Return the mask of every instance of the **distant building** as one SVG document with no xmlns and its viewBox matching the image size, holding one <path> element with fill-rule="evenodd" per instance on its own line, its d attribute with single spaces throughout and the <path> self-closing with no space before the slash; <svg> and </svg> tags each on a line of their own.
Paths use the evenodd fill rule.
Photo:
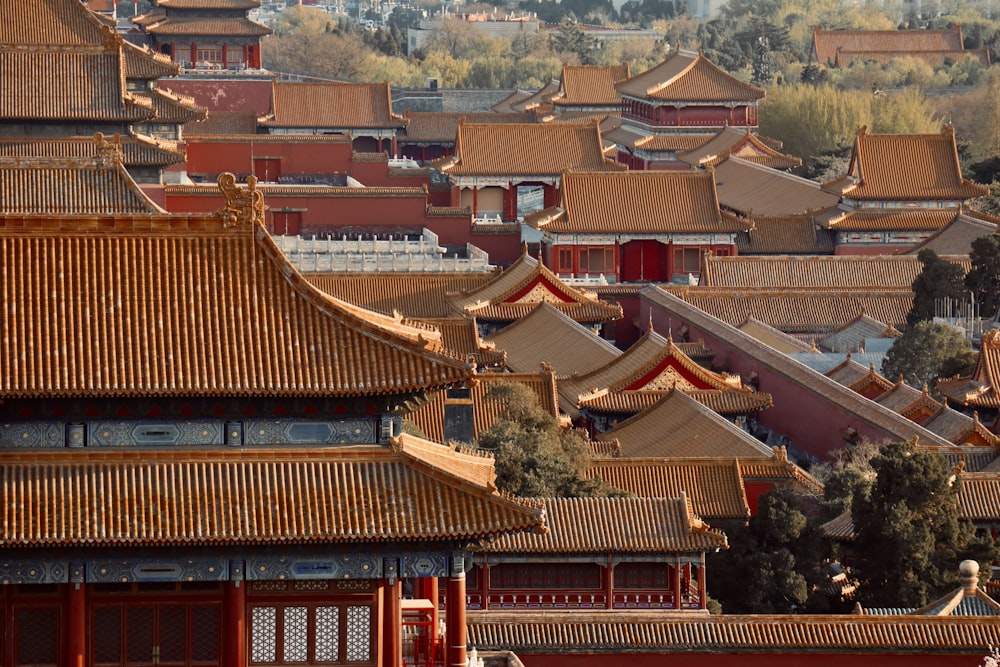
<svg viewBox="0 0 1000 667">
<path fill-rule="evenodd" d="M 418 28 L 407 28 L 407 56 L 423 48 L 431 41 L 435 34 L 443 30 L 449 21 L 459 22 L 463 27 L 467 27 L 484 36 L 492 38 L 503 37 L 512 40 L 520 36 L 530 38 L 539 34 L 540 21 L 535 16 L 499 16 L 482 13 L 472 13 L 468 14 L 444 15 L 433 18 L 420 20 Z"/>
<path fill-rule="evenodd" d="M 971 50 L 965 50 L 961 26 L 952 24 L 951 28 L 935 30 L 826 30 L 819 26 L 814 27 L 813 48 L 815 57 L 820 64 L 836 67 L 846 67 L 857 61 L 876 61 L 883 64 L 894 58 L 907 57 L 919 58 L 935 68 L 949 62 L 956 62 L 967 56 L 975 57 L 986 67 L 990 62 L 988 47 Z"/>
</svg>

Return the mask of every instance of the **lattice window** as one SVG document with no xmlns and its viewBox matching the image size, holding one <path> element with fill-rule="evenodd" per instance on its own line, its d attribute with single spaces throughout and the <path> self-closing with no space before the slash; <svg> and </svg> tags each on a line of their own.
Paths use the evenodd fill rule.
<svg viewBox="0 0 1000 667">
<path fill-rule="evenodd" d="M 192 611 L 192 627 L 196 630 L 192 633 L 191 642 L 191 652 L 193 661 L 201 663 L 218 663 L 219 613 L 218 607 L 195 607 Z"/>
<path fill-rule="evenodd" d="M 669 565 L 662 563 L 622 563 L 614 567 L 614 587 L 624 589 L 638 589 L 669 590 L 671 586 Z"/>
<path fill-rule="evenodd" d="M 369 662 L 371 655 L 371 606 L 347 606 L 347 662 Z"/>
<path fill-rule="evenodd" d="M 490 569 L 490 586 L 495 589 L 544 590 L 566 590 L 601 589 L 601 571 L 599 566 L 595 564 L 555 564 L 537 563 L 526 567 L 501 564 Z"/>
<path fill-rule="evenodd" d="M 317 607 L 316 612 L 316 627 L 315 631 L 316 651 L 315 657 L 317 662 L 339 662 L 340 616 L 340 607 Z"/>
<path fill-rule="evenodd" d="M 121 630 L 121 624 L 122 610 L 116 606 L 108 608 L 97 608 L 94 613 L 94 649 L 95 663 L 110 663 L 119 664 L 121 660 L 122 643 Z"/>
<path fill-rule="evenodd" d="M 272 580 L 251 581 L 251 590 L 254 592 L 284 592 L 287 587 L 286 581 Z"/>
<path fill-rule="evenodd" d="M 184 607 L 162 607 L 159 611 L 159 632 L 158 643 L 160 650 L 160 663 L 181 663 L 185 662 L 186 636 L 186 615 Z M 199 634 L 200 629 L 194 634 Z"/>
<path fill-rule="evenodd" d="M 256 607 L 252 610 L 251 627 L 251 660 L 255 663 L 273 663 L 276 659 L 276 654 L 277 609 L 273 607 Z"/>
<path fill-rule="evenodd" d="M 19 609 L 16 614 L 16 620 L 17 624 L 16 635 L 18 639 L 17 648 L 17 665 L 31 665 L 36 667 L 56 665 L 58 616 L 57 609 Z"/>
<path fill-rule="evenodd" d="M 308 658 L 308 638 L 309 634 L 308 611 L 307 607 L 285 607 L 283 611 L 283 662 L 306 662 Z"/>
<path fill-rule="evenodd" d="M 294 590 L 299 591 L 310 592 L 325 591 L 329 589 L 329 580 L 298 580 L 294 582 Z"/>
<path fill-rule="evenodd" d="M 150 663 L 153 659 L 153 609 L 149 607 L 132 607 L 127 609 L 126 616 L 127 621 L 126 634 L 126 641 L 127 661 L 131 663 Z"/>
</svg>

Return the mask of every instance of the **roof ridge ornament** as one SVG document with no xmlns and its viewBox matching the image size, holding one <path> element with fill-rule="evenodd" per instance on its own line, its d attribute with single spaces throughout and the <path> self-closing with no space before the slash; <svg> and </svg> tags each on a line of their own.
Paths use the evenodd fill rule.
<svg viewBox="0 0 1000 667">
<path fill-rule="evenodd" d="M 263 226 L 264 222 L 264 213 L 268 208 L 264 203 L 263 193 L 257 189 L 257 177 L 252 175 L 247 177 L 246 187 L 240 187 L 237 183 L 236 176 L 228 171 L 219 176 L 218 182 L 219 188 L 226 200 L 226 206 L 217 210 L 217 214 L 224 217 L 224 228 L 248 228 L 256 224 Z"/>
<path fill-rule="evenodd" d="M 121 136 L 117 133 L 112 136 L 110 140 L 102 133 L 98 132 L 94 134 L 94 139 L 96 150 L 96 157 L 97 165 L 102 168 L 107 168 L 123 164 L 123 151 L 121 143 Z"/>
</svg>

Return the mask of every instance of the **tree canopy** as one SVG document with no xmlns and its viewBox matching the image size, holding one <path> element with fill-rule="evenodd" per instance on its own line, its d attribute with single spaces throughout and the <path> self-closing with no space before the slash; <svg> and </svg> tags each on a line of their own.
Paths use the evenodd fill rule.
<svg viewBox="0 0 1000 667">
<path fill-rule="evenodd" d="M 799 499 L 788 487 L 780 486 L 759 498 L 758 512 L 745 524 L 726 529 L 730 546 L 728 550 L 709 554 L 706 566 L 707 585 L 712 597 L 720 602 L 725 613 L 792 613 L 806 611 L 827 611 L 829 604 L 819 585 L 824 577 L 820 565 L 826 556 L 826 547 L 818 531 L 798 507 Z"/>
<path fill-rule="evenodd" d="M 907 316 L 907 324 L 911 326 L 921 321 L 930 320 L 937 315 L 945 302 L 967 300 L 967 292 L 964 281 L 966 276 L 961 266 L 942 259 L 931 249 L 922 249 L 918 254 L 918 259 L 924 267 L 914 280 L 912 286 L 914 297 L 912 306 Z"/>
<path fill-rule="evenodd" d="M 917 448 L 912 442 L 885 445 L 869 462 L 877 475 L 869 490 L 859 490 L 851 505 L 855 530 L 855 547 L 854 574 L 861 583 L 857 593 L 863 605 L 881 607 L 921 607 L 957 584 L 958 565 L 963 559 L 974 559 L 986 564 L 997 558 L 997 549 L 989 538 L 977 539 L 972 523 L 960 520 L 958 502 L 959 482 L 953 477 L 944 456 Z"/>
<path fill-rule="evenodd" d="M 972 292 L 981 313 L 988 318 L 995 315 L 1000 305 L 1000 237 L 995 234 L 989 234 L 980 237 L 973 241 L 970 254 L 971 268 L 965 279 L 965 284 Z"/>
<path fill-rule="evenodd" d="M 977 360 L 977 355 L 968 339 L 956 328 L 946 323 L 930 321 L 922 321 L 907 329 L 901 337 L 896 340 L 885 356 L 882 367 L 882 374 L 891 379 L 902 377 L 910 385 L 916 387 L 926 386 L 933 388 L 935 380 L 942 377 L 950 377 L 957 374 L 965 375 L 971 372 Z"/>
<path fill-rule="evenodd" d="M 503 405 L 500 418 L 477 439 L 476 446 L 494 454 L 498 490 L 524 497 L 576 497 L 625 495 L 601 480 L 585 476 L 590 464 L 590 442 L 578 432 L 562 427 L 554 417 L 541 408 L 534 393 L 523 384 L 512 383 L 499 383 L 487 393 L 486 400 L 501 401 Z"/>
</svg>

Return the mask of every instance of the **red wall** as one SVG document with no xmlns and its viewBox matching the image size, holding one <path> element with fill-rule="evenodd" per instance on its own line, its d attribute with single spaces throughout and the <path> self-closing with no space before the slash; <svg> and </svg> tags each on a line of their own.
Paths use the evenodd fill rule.
<svg viewBox="0 0 1000 667">
<path fill-rule="evenodd" d="M 352 152 L 350 142 L 340 141 L 299 143 L 294 140 L 255 142 L 248 137 L 245 141 L 213 141 L 196 138 L 187 141 L 187 170 L 189 174 L 208 174 L 213 175 L 225 172 L 244 174 L 253 173 L 253 158 L 281 156 L 280 169 L 282 175 L 350 173 L 353 166 L 351 160 Z M 386 163 L 374 163 L 381 167 L 381 178 L 385 180 Z"/>
<path fill-rule="evenodd" d="M 842 449 L 845 444 L 839 430 L 847 425 L 853 427 L 861 436 L 877 441 L 894 437 L 881 428 L 865 421 L 841 408 L 824 394 L 822 388 L 805 386 L 776 371 L 747 352 L 715 336 L 658 305 L 641 298 L 639 324 L 644 329 L 651 318 L 654 329 L 659 332 L 676 331 L 685 323 L 689 329 L 689 340 L 696 341 L 701 339 L 715 352 L 713 366 L 747 377 L 756 372 L 759 379 L 759 390 L 773 395 L 774 406 L 759 413 L 759 422 L 777 432 L 787 436 L 796 447 L 820 459 L 829 459 L 832 451 Z"/>
</svg>

